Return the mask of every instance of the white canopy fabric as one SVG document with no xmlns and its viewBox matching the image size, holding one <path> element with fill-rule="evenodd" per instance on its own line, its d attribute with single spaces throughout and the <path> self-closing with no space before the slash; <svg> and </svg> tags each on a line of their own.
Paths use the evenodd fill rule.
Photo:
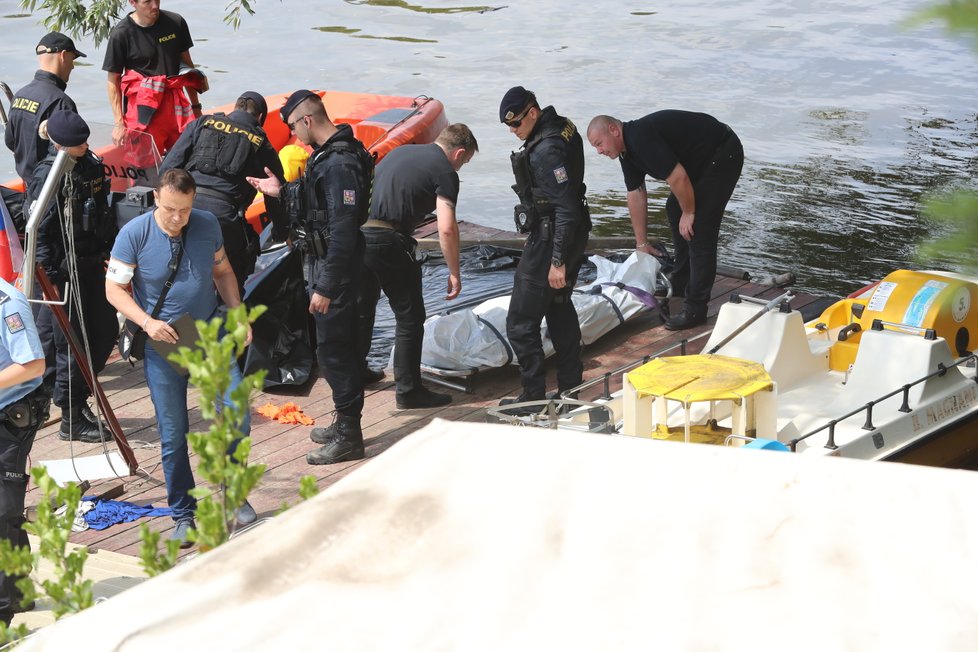
<svg viewBox="0 0 978 652">
<path fill-rule="evenodd" d="M 222 547 L 42 631 L 23 650 L 450 650 L 971 650 L 978 649 L 978 517 L 972 501 L 978 493 L 978 475 L 967 472 L 496 425 L 434 421 L 311 500 Z"/>
</svg>

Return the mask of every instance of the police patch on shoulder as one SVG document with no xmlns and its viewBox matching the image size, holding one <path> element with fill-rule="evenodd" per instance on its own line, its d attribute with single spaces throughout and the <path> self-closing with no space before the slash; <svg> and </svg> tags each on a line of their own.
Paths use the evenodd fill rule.
<svg viewBox="0 0 978 652">
<path fill-rule="evenodd" d="M 350 205 L 352 206 L 356 204 L 356 195 L 355 190 L 343 190 L 343 203 L 346 205 Z"/>
<path fill-rule="evenodd" d="M 561 166 L 553 171 L 555 177 L 558 183 L 564 183 L 568 180 L 568 176 L 565 167 Z"/>
<path fill-rule="evenodd" d="M 25 329 L 25 325 L 19 313 L 14 313 L 4 318 L 8 331 L 13 334 Z"/>
</svg>

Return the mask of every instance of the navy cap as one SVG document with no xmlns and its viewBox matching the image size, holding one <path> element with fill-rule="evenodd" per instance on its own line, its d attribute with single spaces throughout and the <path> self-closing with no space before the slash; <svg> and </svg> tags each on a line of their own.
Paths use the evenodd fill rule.
<svg viewBox="0 0 978 652">
<path fill-rule="evenodd" d="M 44 54 L 55 53 L 63 51 L 73 52 L 76 57 L 86 57 L 86 55 L 77 49 L 72 39 L 65 35 L 59 32 L 50 32 L 43 37 L 37 45 L 35 51 L 37 55 Z"/>
<path fill-rule="evenodd" d="M 505 123 L 514 119 L 530 104 L 537 100 L 533 92 L 529 91 L 522 86 L 517 86 L 508 90 L 501 100 L 499 112 L 500 121 Z"/>
<path fill-rule="evenodd" d="M 319 98 L 319 95 L 309 90 L 302 89 L 304 90 L 297 90 L 291 94 L 283 106 L 280 111 L 280 115 L 283 122 L 288 123 L 289 116 L 298 105 L 307 99 L 312 97 Z"/>
<path fill-rule="evenodd" d="M 63 110 L 53 113 L 47 121 L 47 132 L 50 140 L 64 147 L 73 147 L 84 144 L 88 139 L 90 132 L 89 125 L 74 111 Z"/>
<path fill-rule="evenodd" d="M 268 113 L 266 100 L 262 95 L 254 91 L 247 91 L 238 98 L 240 100 L 251 100 L 256 104 L 259 111 L 259 115 L 258 120 L 259 124 L 264 123 Z"/>
</svg>

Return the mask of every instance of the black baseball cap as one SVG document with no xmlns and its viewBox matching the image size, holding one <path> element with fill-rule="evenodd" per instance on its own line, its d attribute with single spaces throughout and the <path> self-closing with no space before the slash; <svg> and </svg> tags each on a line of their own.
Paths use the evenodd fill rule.
<svg viewBox="0 0 978 652">
<path fill-rule="evenodd" d="M 258 118 L 259 125 L 260 124 L 264 123 L 268 112 L 266 100 L 260 93 L 253 91 L 248 91 L 243 93 L 238 99 L 251 100 L 256 104 L 260 114 Z"/>
<path fill-rule="evenodd" d="M 319 98 L 320 96 L 312 91 L 304 89 L 293 92 L 289 97 L 283 106 L 280 111 L 280 116 L 283 122 L 288 123 L 288 119 L 290 115 L 298 105 L 307 99 L 312 97 Z"/>
<path fill-rule="evenodd" d="M 77 49 L 72 39 L 65 35 L 59 32 L 51 32 L 42 37 L 36 47 L 36 54 L 42 54 L 55 53 L 63 51 L 73 52 L 76 57 L 86 57 L 86 55 Z"/>
<path fill-rule="evenodd" d="M 524 110 L 527 106 L 536 101 L 536 98 L 533 92 L 526 89 L 522 86 L 517 86 L 508 90 L 501 101 L 499 110 L 500 122 L 505 123 L 512 120 Z"/>
</svg>

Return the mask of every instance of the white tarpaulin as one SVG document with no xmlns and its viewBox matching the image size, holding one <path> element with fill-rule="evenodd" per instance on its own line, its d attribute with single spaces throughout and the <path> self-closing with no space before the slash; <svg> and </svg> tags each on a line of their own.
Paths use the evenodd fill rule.
<svg viewBox="0 0 978 652">
<path fill-rule="evenodd" d="M 434 421 L 316 497 L 230 543 L 42 631 L 19 650 L 150 651 L 186 650 L 478 651 L 523 650 L 978 650 L 978 515 L 972 503 L 978 489 L 976 473 L 510 426 Z"/>
<path fill-rule="evenodd" d="M 472 309 L 432 317 L 426 320 L 422 354 L 422 366 L 428 370 L 463 371 L 488 367 L 499 367 L 516 361 L 506 335 L 506 320 L 510 297 L 506 296 L 486 301 Z M 595 282 L 575 289 L 571 299 L 579 316 L 583 344 L 590 344 L 617 326 L 649 308 L 648 301 L 654 292 L 660 265 L 656 257 L 636 251 L 624 263 L 614 263 L 600 256 L 589 257 L 598 269 Z M 545 356 L 553 355 L 554 350 L 545 319 L 541 331 Z"/>
</svg>

